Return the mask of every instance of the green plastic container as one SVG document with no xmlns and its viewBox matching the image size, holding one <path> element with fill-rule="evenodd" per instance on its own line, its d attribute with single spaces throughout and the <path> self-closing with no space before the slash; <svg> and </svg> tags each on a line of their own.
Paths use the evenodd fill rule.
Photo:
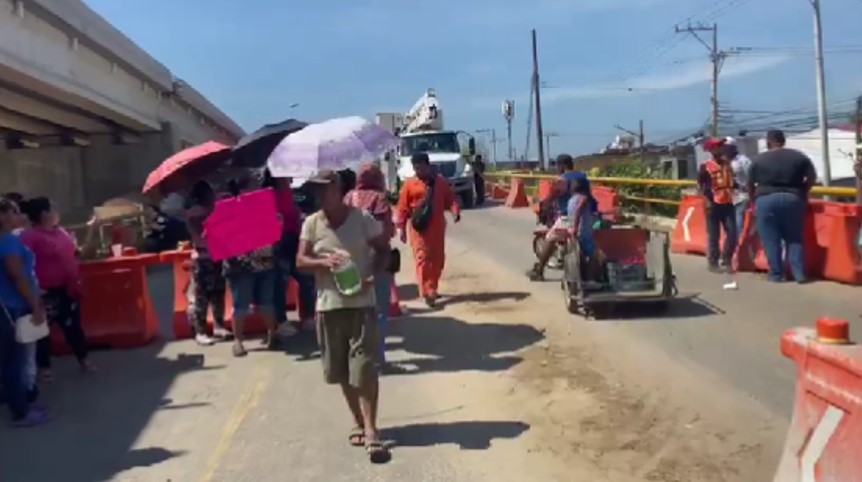
<svg viewBox="0 0 862 482">
<path fill-rule="evenodd" d="M 335 283 L 337 288 L 340 293 L 346 296 L 353 296 L 359 293 L 362 289 L 362 279 L 358 269 L 351 260 L 347 260 L 338 267 L 332 271 Z"/>
</svg>

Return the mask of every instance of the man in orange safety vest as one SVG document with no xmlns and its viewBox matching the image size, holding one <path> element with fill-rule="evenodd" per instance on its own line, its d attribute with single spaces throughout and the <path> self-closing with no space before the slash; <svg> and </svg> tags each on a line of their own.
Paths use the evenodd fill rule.
<svg viewBox="0 0 862 482">
<path fill-rule="evenodd" d="M 707 256 L 710 271 L 717 272 L 724 268 L 729 270 L 738 240 L 738 233 L 734 203 L 734 177 L 731 164 L 724 154 L 724 147 L 726 140 L 722 138 L 712 138 L 704 141 L 704 150 L 711 154 L 711 158 L 702 164 L 698 178 L 699 190 L 705 201 L 707 230 L 708 237 Z M 725 232 L 725 241 L 721 253 L 719 253 L 719 243 L 722 226 Z"/>
</svg>

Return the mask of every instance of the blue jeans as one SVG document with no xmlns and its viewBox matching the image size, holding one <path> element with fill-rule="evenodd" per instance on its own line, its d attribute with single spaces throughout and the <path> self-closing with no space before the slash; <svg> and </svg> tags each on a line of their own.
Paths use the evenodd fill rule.
<svg viewBox="0 0 862 482">
<path fill-rule="evenodd" d="M 273 306 L 275 311 L 276 321 L 282 323 L 287 321 L 287 288 L 290 277 L 297 281 L 298 287 L 299 305 L 309 311 L 313 311 L 316 300 L 316 292 L 314 279 L 314 275 L 295 269 L 295 268 L 288 270 L 283 267 L 278 267 L 276 273 L 274 284 Z"/>
<path fill-rule="evenodd" d="M 254 304 L 260 313 L 275 317 L 273 296 L 276 279 L 276 269 L 266 271 L 256 272 L 247 272 L 235 274 L 229 277 L 230 285 L 232 292 L 234 307 L 234 319 L 242 319 L 250 314 L 250 305 Z"/>
<path fill-rule="evenodd" d="M 728 266 L 730 265 L 738 243 L 738 232 L 736 222 L 736 212 L 732 204 L 727 203 L 725 204 L 713 204 L 706 212 L 707 232 L 708 236 L 707 257 L 708 263 L 712 266 L 718 265 L 720 260 Z M 723 228 L 725 232 L 725 239 L 724 246 L 719 249 L 721 229 Z"/>
<path fill-rule="evenodd" d="M 28 390 L 28 382 L 26 374 L 27 352 L 24 345 L 17 342 L 13 323 L 15 319 L 23 314 L 11 310 L 12 321 L 4 311 L 0 310 L 0 383 L 3 389 L 3 395 L 13 420 L 18 420 L 26 416 L 29 409 Z"/>
<path fill-rule="evenodd" d="M 392 275 L 388 273 L 379 273 L 375 275 L 375 295 L 376 299 L 379 324 L 381 355 L 381 361 L 384 362 L 386 358 L 385 353 L 386 349 L 385 342 L 388 324 L 388 320 L 391 298 L 391 291 Z"/>
<path fill-rule="evenodd" d="M 806 206 L 805 200 L 798 195 L 789 193 L 774 193 L 758 197 L 755 204 L 757 228 L 763 245 L 769 266 L 769 278 L 774 281 L 784 281 L 784 247 L 787 251 L 787 262 L 796 281 L 800 282 L 805 280 L 803 237 L 804 221 Z"/>
</svg>

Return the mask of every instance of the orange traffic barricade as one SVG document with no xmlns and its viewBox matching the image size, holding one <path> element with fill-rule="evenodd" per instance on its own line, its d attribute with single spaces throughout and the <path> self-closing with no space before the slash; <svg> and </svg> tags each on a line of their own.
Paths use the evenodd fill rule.
<svg viewBox="0 0 862 482">
<path fill-rule="evenodd" d="M 612 188 L 604 186 L 595 186 L 591 188 L 592 194 L 598 205 L 598 210 L 602 217 L 607 220 L 613 222 L 619 221 L 620 217 L 620 200 L 618 192 Z"/>
<path fill-rule="evenodd" d="M 797 380 L 795 406 L 783 453 L 773 482 L 801 481 L 806 482 L 862 482 L 862 419 L 862 347 L 849 344 L 849 330 L 847 320 L 818 319 L 816 330 L 801 328 L 789 330 L 783 336 L 781 342 L 782 353 L 797 363 Z"/>
<path fill-rule="evenodd" d="M 706 254 L 708 245 L 705 206 L 704 197 L 697 195 L 689 195 L 684 197 L 680 203 L 676 225 L 671 236 L 671 251 L 675 253 L 688 254 Z"/>
<path fill-rule="evenodd" d="M 159 331 L 159 321 L 148 289 L 146 267 L 159 262 L 158 255 L 145 254 L 139 255 L 111 258 L 80 263 L 81 286 L 82 290 L 81 313 L 81 322 L 89 346 L 101 348 L 131 348 L 145 346 L 155 339 Z M 59 328 L 52 325 L 51 330 L 52 350 L 58 354 L 69 354 L 70 350 Z"/>
<path fill-rule="evenodd" d="M 553 191 L 554 187 L 554 181 L 543 179 L 539 181 L 537 196 L 533 198 L 532 206 L 533 210 L 537 215 L 540 212 L 541 202 L 550 197 Z"/>
<path fill-rule="evenodd" d="M 497 184 L 493 184 L 491 192 L 492 192 L 492 199 L 500 201 L 507 199 L 508 195 L 508 191 L 503 187 Z"/>
<path fill-rule="evenodd" d="M 511 183 L 511 187 L 505 202 L 505 206 L 511 208 L 522 208 L 531 206 L 529 200 L 526 194 L 524 180 L 516 178 L 512 178 Z"/>
<path fill-rule="evenodd" d="M 190 296 L 192 296 L 191 259 L 192 250 L 177 250 L 160 253 L 160 257 L 163 261 L 172 263 L 174 279 L 174 307 L 172 321 L 173 332 L 177 339 L 190 338 L 192 333 L 189 317 Z M 257 316 L 251 316 L 247 322 L 244 330 L 246 334 L 257 334 L 265 332 L 265 326 L 262 320 Z M 228 327 L 232 327 L 233 313 L 233 300 L 228 281 L 228 288 L 225 295 L 225 320 Z M 297 309 L 298 287 L 292 278 L 288 284 L 288 310 Z M 211 330 L 214 323 L 214 319 L 211 306 L 208 312 L 207 322 Z"/>
<path fill-rule="evenodd" d="M 823 277 L 830 280 L 856 285 L 862 284 L 862 262 L 857 241 L 862 225 L 862 207 L 856 204 L 836 203 L 825 203 L 820 218 L 818 235 L 824 234 L 824 241 L 820 244 L 824 247 L 823 262 Z M 821 234 L 821 230 L 826 232 Z"/>
</svg>

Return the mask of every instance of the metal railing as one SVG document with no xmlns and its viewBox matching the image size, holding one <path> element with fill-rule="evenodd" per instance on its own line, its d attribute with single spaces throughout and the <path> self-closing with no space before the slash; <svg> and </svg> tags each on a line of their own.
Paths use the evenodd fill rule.
<svg viewBox="0 0 862 482">
<path fill-rule="evenodd" d="M 680 200 L 687 190 L 693 193 L 697 186 L 695 180 L 681 180 L 654 178 L 639 179 L 635 178 L 603 177 L 590 177 L 590 184 L 595 185 L 603 185 L 616 188 L 627 210 L 649 215 L 653 214 L 668 215 L 672 217 L 676 216 L 675 207 L 680 204 Z M 530 196 L 535 196 L 538 188 L 538 181 L 543 180 L 557 180 L 559 176 L 550 174 L 530 172 L 487 172 L 485 178 L 504 180 L 507 185 L 510 179 L 516 178 L 525 180 L 525 188 Z M 812 190 L 812 195 L 819 197 L 827 196 L 836 201 L 854 202 L 856 197 L 856 189 L 848 187 L 831 187 L 815 186 Z M 659 206 L 665 206 L 665 209 L 655 209 Z"/>
</svg>

